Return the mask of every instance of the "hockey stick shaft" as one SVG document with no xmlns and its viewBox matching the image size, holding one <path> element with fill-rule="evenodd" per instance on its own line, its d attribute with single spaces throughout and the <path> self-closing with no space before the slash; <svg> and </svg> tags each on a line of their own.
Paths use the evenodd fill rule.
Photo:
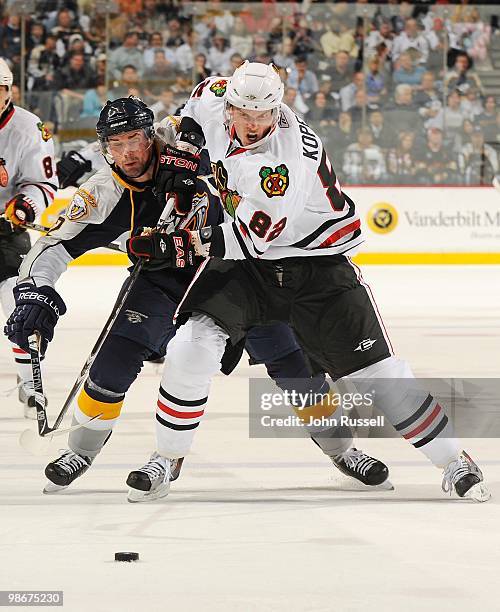
<svg viewBox="0 0 500 612">
<path fill-rule="evenodd" d="M 47 233 L 52 228 L 34 223 L 25 223 L 23 227 L 39 232 L 43 233 Z M 112 243 L 110 243 L 103 248 L 105 248 L 116 251 L 123 252 L 119 245 Z"/>
<path fill-rule="evenodd" d="M 144 259 L 139 259 L 134 266 L 116 301 L 111 313 L 107 321 L 78 376 L 52 428 L 47 427 L 45 433 L 52 432 L 58 428 L 68 409 L 88 374 L 93 363 L 98 353 L 103 345 L 120 313 L 124 304 L 134 285 L 144 264 Z M 157 227 L 164 227 L 174 208 L 174 198 L 169 198 L 162 214 L 158 222 Z"/>
<path fill-rule="evenodd" d="M 32 375 L 34 390 L 35 405 L 37 416 L 38 432 L 42 437 L 48 428 L 49 429 L 44 397 L 43 386 L 41 371 L 40 344 L 40 337 L 38 331 L 28 337 L 28 341 L 31 363 Z"/>
</svg>

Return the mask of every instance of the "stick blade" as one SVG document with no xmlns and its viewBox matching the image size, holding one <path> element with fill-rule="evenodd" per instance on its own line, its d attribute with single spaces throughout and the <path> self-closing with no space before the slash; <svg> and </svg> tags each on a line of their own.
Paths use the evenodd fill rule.
<svg viewBox="0 0 500 612">
<path fill-rule="evenodd" d="M 43 437 L 31 429 L 26 429 L 20 434 L 19 441 L 20 446 L 26 451 L 32 455 L 41 456 L 50 454 L 52 436 Z"/>
</svg>

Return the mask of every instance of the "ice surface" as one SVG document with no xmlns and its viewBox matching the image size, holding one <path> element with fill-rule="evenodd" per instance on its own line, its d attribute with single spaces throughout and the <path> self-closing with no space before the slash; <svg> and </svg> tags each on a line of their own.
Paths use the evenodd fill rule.
<svg viewBox="0 0 500 612">
<path fill-rule="evenodd" d="M 84 477 L 61 496 L 42 496 L 44 459 L 26 455 L 16 442 L 27 423 L 14 395 L 0 398 L 0 589 L 64 590 L 64 609 L 71 611 L 303 611 L 446 610 L 498 609 L 496 586 L 500 561 L 499 521 L 500 471 L 498 440 L 471 440 L 463 444 L 482 466 L 494 496 L 491 502 L 480 505 L 447 498 L 441 491 L 441 475 L 420 453 L 401 440 L 368 440 L 362 447 L 389 464 L 395 492 L 357 492 L 344 486 L 317 447 L 307 440 L 260 440 L 247 438 L 248 374 L 265 376 L 264 369 L 242 364 L 231 377 L 216 377 L 206 417 L 197 433 L 193 450 L 168 498 L 150 505 L 127 503 L 125 480 L 129 470 L 143 464 L 154 447 L 154 408 L 160 373 L 149 364 L 128 394 L 120 422 L 104 451 Z M 368 266 L 363 273 L 372 286 L 396 351 L 410 361 L 417 375 L 498 377 L 500 366 L 500 275 L 497 267 Z M 110 309 L 124 273 L 120 268 L 71 268 L 58 285 L 69 307 L 61 321 L 46 361 L 45 386 L 49 396 L 51 421 L 60 408 Z M 14 386 L 15 380 L 8 344 L 0 339 L 0 392 Z M 139 551 L 141 561 L 130 564 L 113 562 L 115 551 Z M 54 458 L 64 441 L 58 440 L 49 458 Z"/>
</svg>

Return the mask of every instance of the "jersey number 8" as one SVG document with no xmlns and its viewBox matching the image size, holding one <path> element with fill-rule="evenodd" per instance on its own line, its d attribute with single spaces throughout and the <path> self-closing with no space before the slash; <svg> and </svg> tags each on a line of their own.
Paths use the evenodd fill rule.
<svg viewBox="0 0 500 612">
<path fill-rule="evenodd" d="M 272 224 L 272 220 L 269 215 L 262 211 L 256 211 L 253 215 L 248 227 L 260 238 L 264 239 Z M 287 217 L 284 217 L 273 226 L 271 231 L 267 237 L 266 242 L 269 242 L 277 238 L 286 226 Z"/>
</svg>

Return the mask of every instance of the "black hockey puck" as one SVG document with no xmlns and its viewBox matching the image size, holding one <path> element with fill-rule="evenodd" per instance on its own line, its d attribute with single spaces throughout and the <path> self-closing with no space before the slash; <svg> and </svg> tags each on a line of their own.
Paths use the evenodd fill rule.
<svg viewBox="0 0 500 612">
<path fill-rule="evenodd" d="M 135 552 L 116 552 L 114 558 L 115 556 L 115 561 L 130 562 L 139 560 L 139 553 Z"/>
</svg>

